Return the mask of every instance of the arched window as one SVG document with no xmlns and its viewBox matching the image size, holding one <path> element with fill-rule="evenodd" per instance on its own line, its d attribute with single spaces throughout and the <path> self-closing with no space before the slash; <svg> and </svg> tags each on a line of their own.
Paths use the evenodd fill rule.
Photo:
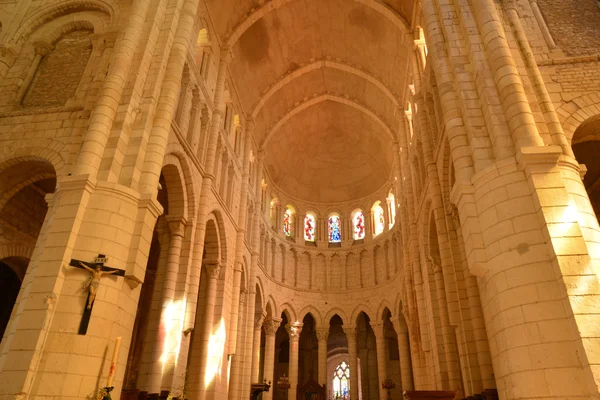
<svg viewBox="0 0 600 400">
<path fill-rule="evenodd" d="M 308 213 L 305 215 L 304 224 L 304 239 L 305 241 L 314 242 L 315 240 L 315 232 L 316 220 L 313 214 Z"/>
<path fill-rule="evenodd" d="M 389 224 L 389 228 L 393 227 L 395 223 L 396 214 L 396 210 L 395 197 L 392 191 L 390 189 L 390 191 L 387 198 L 388 208 L 388 214 L 390 219 Z"/>
<path fill-rule="evenodd" d="M 328 224 L 329 243 L 337 243 L 341 242 L 341 221 L 339 215 L 335 214 L 329 215 Z"/>
<path fill-rule="evenodd" d="M 372 206 L 373 226 L 373 235 L 376 236 L 380 234 L 384 231 L 385 226 L 384 211 L 381 205 L 379 200 Z"/>
<path fill-rule="evenodd" d="M 364 239 L 365 233 L 364 215 L 363 214 L 361 210 L 354 212 L 352 220 L 353 224 L 353 234 L 354 240 L 359 240 Z"/>
<path fill-rule="evenodd" d="M 333 375 L 333 385 L 334 399 L 349 399 L 350 381 L 350 367 L 345 361 L 341 361 L 336 368 Z"/>
<path fill-rule="evenodd" d="M 283 219 L 283 231 L 286 236 L 290 237 L 292 236 L 293 220 L 293 213 L 292 209 L 288 206 L 284 214 Z"/>
</svg>

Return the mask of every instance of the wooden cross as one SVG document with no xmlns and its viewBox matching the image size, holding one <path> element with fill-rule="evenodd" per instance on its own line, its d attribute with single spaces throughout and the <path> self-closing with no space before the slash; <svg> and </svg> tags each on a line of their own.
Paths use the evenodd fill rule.
<svg viewBox="0 0 600 400">
<path fill-rule="evenodd" d="M 99 254 L 93 262 L 87 262 L 75 259 L 71 259 L 69 265 L 78 268 L 84 269 L 88 271 L 92 274 L 84 286 L 88 291 L 87 299 L 79 329 L 78 334 L 86 335 L 96 294 L 98 288 L 100 283 L 100 278 L 104 275 L 113 274 L 117 276 L 124 276 L 125 271 L 109 267 L 104 265 L 108 259 L 104 254 Z"/>
</svg>

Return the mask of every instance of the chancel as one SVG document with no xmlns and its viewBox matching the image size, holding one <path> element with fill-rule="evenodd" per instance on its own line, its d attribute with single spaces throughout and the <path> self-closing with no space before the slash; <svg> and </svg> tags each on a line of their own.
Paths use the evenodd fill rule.
<svg viewBox="0 0 600 400">
<path fill-rule="evenodd" d="M 600 400 L 600 156 L 600 8 L 597 0 L 29 0 L 1 0 L 0 4 L 0 399 L 42 400 L 111 399 L 228 400 L 451 400 Z"/>
</svg>

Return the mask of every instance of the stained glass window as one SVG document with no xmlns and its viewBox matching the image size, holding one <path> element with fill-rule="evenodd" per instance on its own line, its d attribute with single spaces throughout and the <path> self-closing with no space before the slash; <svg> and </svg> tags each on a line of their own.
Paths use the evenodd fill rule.
<svg viewBox="0 0 600 400">
<path fill-rule="evenodd" d="M 389 222 L 389 226 L 390 228 L 394 226 L 395 222 L 396 214 L 396 209 L 395 198 L 394 194 L 390 191 L 390 192 L 387 199 L 388 203 L 390 220 Z"/>
<path fill-rule="evenodd" d="M 284 214 L 283 223 L 283 231 L 286 236 L 292 236 L 292 217 L 293 219 L 292 211 L 288 208 L 287 208 Z"/>
<path fill-rule="evenodd" d="M 316 225 L 315 218 L 314 216 L 310 214 L 306 214 L 304 221 L 304 237 L 305 241 L 315 242 L 315 226 Z"/>
<path fill-rule="evenodd" d="M 350 379 L 350 369 L 348 364 L 343 360 L 336 368 L 333 375 L 333 383 L 334 399 L 339 400 L 343 399 L 345 400 L 349 399 Z"/>
<path fill-rule="evenodd" d="M 341 224 L 340 217 L 336 215 L 333 215 L 329 217 L 328 225 L 329 237 L 329 242 L 332 243 L 337 243 L 341 242 Z"/>
<path fill-rule="evenodd" d="M 354 234 L 354 239 L 356 240 L 364 239 L 365 233 L 364 216 L 362 212 L 358 211 L 354 214 L 353 218 Z"/>
<path fill-rule="evenodd" d="M 377 202 L 372 209 L 374 226 L 374 236 L 376 236 L 383 232 L 385 226 L 384 211 L 380 204 L 380 202 Z"/>
</svg>

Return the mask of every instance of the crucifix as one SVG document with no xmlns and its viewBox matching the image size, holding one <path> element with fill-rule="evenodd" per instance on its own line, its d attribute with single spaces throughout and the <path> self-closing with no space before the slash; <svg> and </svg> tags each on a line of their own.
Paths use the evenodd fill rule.
<svg viewBox="0 0 600 400">
<path fill-rule="evenodd" d="M 94 262 L 88 262 L 72 259 L 68 265 L 78 268 L 84 269 L 92 273 L 87 282 L 85 282 L 84 287 L 88 292 L 86 303 L 79 329 L 78 334 L 82 335 L 86 334 L 94 302 L 100 282 L 101 277 L 104 275 L 109 275 L 113 274 L 117 276 L 124 276 L 125 271 L 123 270 L 112 268 L 104 265 L 108 259 L 102 254 L 100 254 L 95 258 Z"/>
</svg>

